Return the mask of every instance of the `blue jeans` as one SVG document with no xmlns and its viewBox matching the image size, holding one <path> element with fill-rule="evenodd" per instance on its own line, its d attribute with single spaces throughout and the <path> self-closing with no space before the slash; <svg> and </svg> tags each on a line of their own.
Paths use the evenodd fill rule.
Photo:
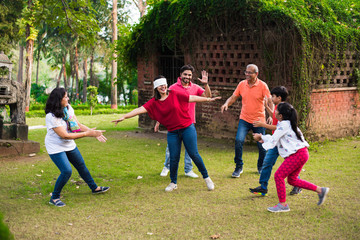
<svg viewBox="0 0 360 240">
<path fill-rule="evenodd" d="M 185 173 L 187 173 L 191 171 L 193 167 L 191 158 L 190 157 L 186 149 L 185 148 L 185 152 L 184 163 L 185 163 L 184 168 Z M 164 166 L 169 169 L 170 169 L 170 156 L 169 147 L 167 146 L 166 150 Z"/>
<path fill-rule="evenodd" d="M 180 158 L 181 146 L 182 142 L 183 142 L 186 150 L 193 161 L 204 178 L 208 178 L 208 173 L 203 161 L 198 151 L 197 144 L 197 135 L 196 130 L 194 124 L 192 124 L 188 127 L 173 131 L 167 133 L 167 137 L 168 145 L 170 153 L 170 178 L 172 183 L 177 183 L 177 179 L 178 167 Z"/>
<path fill-rule="evenodd" d="M 263 136 L 265 133 L 265 128 L 261 127 L 254 127 L 252 123 L 249 123 L 241 119 L 239 121 L 235 142 L 235 154 L 234 161 L 236 165 L 236 168 L 242 168 L 243 164 L 242 153 L 243 155 L 243 146 L 245 139 L 246 136 L 251 129 L 254 133 L 261 133 Z M 257 142 L 257 144 L 259 151 L 259 155 L 257 165 L 258 171 L 261 171 L 262 166 L 264 158 L 265 158 L 266 150 L 263 148 L 261 143 Z"/>
<path fill-rule="evenodd" d="M 70 163 L 76 168 L 79 174 L 83 180 L 87 183 L 89 187 L 92 191 L 96 189 L 98 185 L 94 181 L 89 171 L 86 166 L 83 158 L 77 147 L 75 149 L 70 151 L 53 154 L 49 154 L 51 159 L 59 169 L 61 173 L 58 178 L 55 185 L 54 190 L 52 194 L 52 199 L 60 199 L 60 193 L 62 189 L 68 181 L 72 173 L 72 169 Z"/>
<path fill-rule="evenodd" d="M 270 180 L 271 172 L 273 167 L 276 162 L 279 155 L 278 148 L 276 147 L 273 148 L 268 150 L 264 159 L 261 171 L 259 182 L 260 183 L 262 188 L 265 189 L 267 189 L 269 178 Z"/>
</svg>

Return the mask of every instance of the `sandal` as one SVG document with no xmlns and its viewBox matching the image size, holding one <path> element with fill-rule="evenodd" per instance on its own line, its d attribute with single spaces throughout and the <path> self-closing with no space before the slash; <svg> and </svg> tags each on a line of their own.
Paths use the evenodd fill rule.
<svg viewBox="0 0 360 240">
<path fill-rule="evenodd" d="M 103 193 L 109 190 L 111 188 L 109 187 L 103 187 L 101 185 L 99 190 L 93 190 L 92 193 L 95 194 Z"/>
</svg>

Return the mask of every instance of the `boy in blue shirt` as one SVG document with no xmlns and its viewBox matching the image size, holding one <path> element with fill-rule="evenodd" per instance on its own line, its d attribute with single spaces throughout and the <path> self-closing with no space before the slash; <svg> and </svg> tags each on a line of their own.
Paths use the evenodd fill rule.
<svg viewBox="0 0 360 240">
<path fill-rule="evenodd" d="M 254 123 L 254 127 L 263 127 L 272 130 L 272 134 L 276 129 L 276 126 L 278 121 L 275 116 L 275 111 L 279 103 L 285 102 L 288 95 L 287 89 L 283 86 L 272 88 L 271 93 L 271 99 L 266 98 L 266 110 L 273 119 L 272 125 L 264 123 L 265 122 L 258 121 Z M 268 190 L 267 188 L 269 179 L 270 179 L 272 169 L 279 155 L 277 147 L 268 150 L 265 157 L 262 167 L 259 182 L 262 185 L 255 188 L 249 188 L 252 193 L 256 194 L 260 194 L 264 196 L 267 194 Z M 297 194 L 301 192 L 301 188 L 294 187 L 290 193 L 290 195 Z M 269 106 L 268 101 L 272 101 L 275 106 L 275 109 L 271 109 Z"/>
</svg>

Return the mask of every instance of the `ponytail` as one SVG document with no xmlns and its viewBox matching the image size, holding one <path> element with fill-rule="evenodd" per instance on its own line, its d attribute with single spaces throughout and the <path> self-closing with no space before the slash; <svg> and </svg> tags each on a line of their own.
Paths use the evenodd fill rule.
<svg viewBox="0 0 360 240">
<path fill-rule="evenodd" d="M 292 130 L 294 131 L 296 135 L 299 140 L 303 141 L 303 138 L 302 140 L 301 135 L 298 129 L 298 118 L 296 110 L 295 110 L 291 104 L 284 102 L 285 103 L 280 103 L 277 108 L 277 109 L 282 116 L 283 116 L 283 120 L 289 120 L 291 125 Z"/>
</svg>

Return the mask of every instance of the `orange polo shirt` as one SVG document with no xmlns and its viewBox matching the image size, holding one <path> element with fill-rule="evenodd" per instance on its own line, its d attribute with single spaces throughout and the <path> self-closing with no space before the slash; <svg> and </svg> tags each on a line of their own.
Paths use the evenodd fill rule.
<svg viewBox="0 0 360 240">
<path fill-rule="evenodd" d="M 265 121 L 265 113 L 264 100 L 265 96 L 271 97 L 269 89 L 266 83 L 259 79 L 258 78 L 254 85 L 250 87 L 247 80 L 244 80 L 239 83 L 236 89 L 233 94 L 233 95 L 242 97 L 242 107 L 239 119 L 240 118 L 249 123 L 252 123 L 259 120 Z"/>
</svg>

